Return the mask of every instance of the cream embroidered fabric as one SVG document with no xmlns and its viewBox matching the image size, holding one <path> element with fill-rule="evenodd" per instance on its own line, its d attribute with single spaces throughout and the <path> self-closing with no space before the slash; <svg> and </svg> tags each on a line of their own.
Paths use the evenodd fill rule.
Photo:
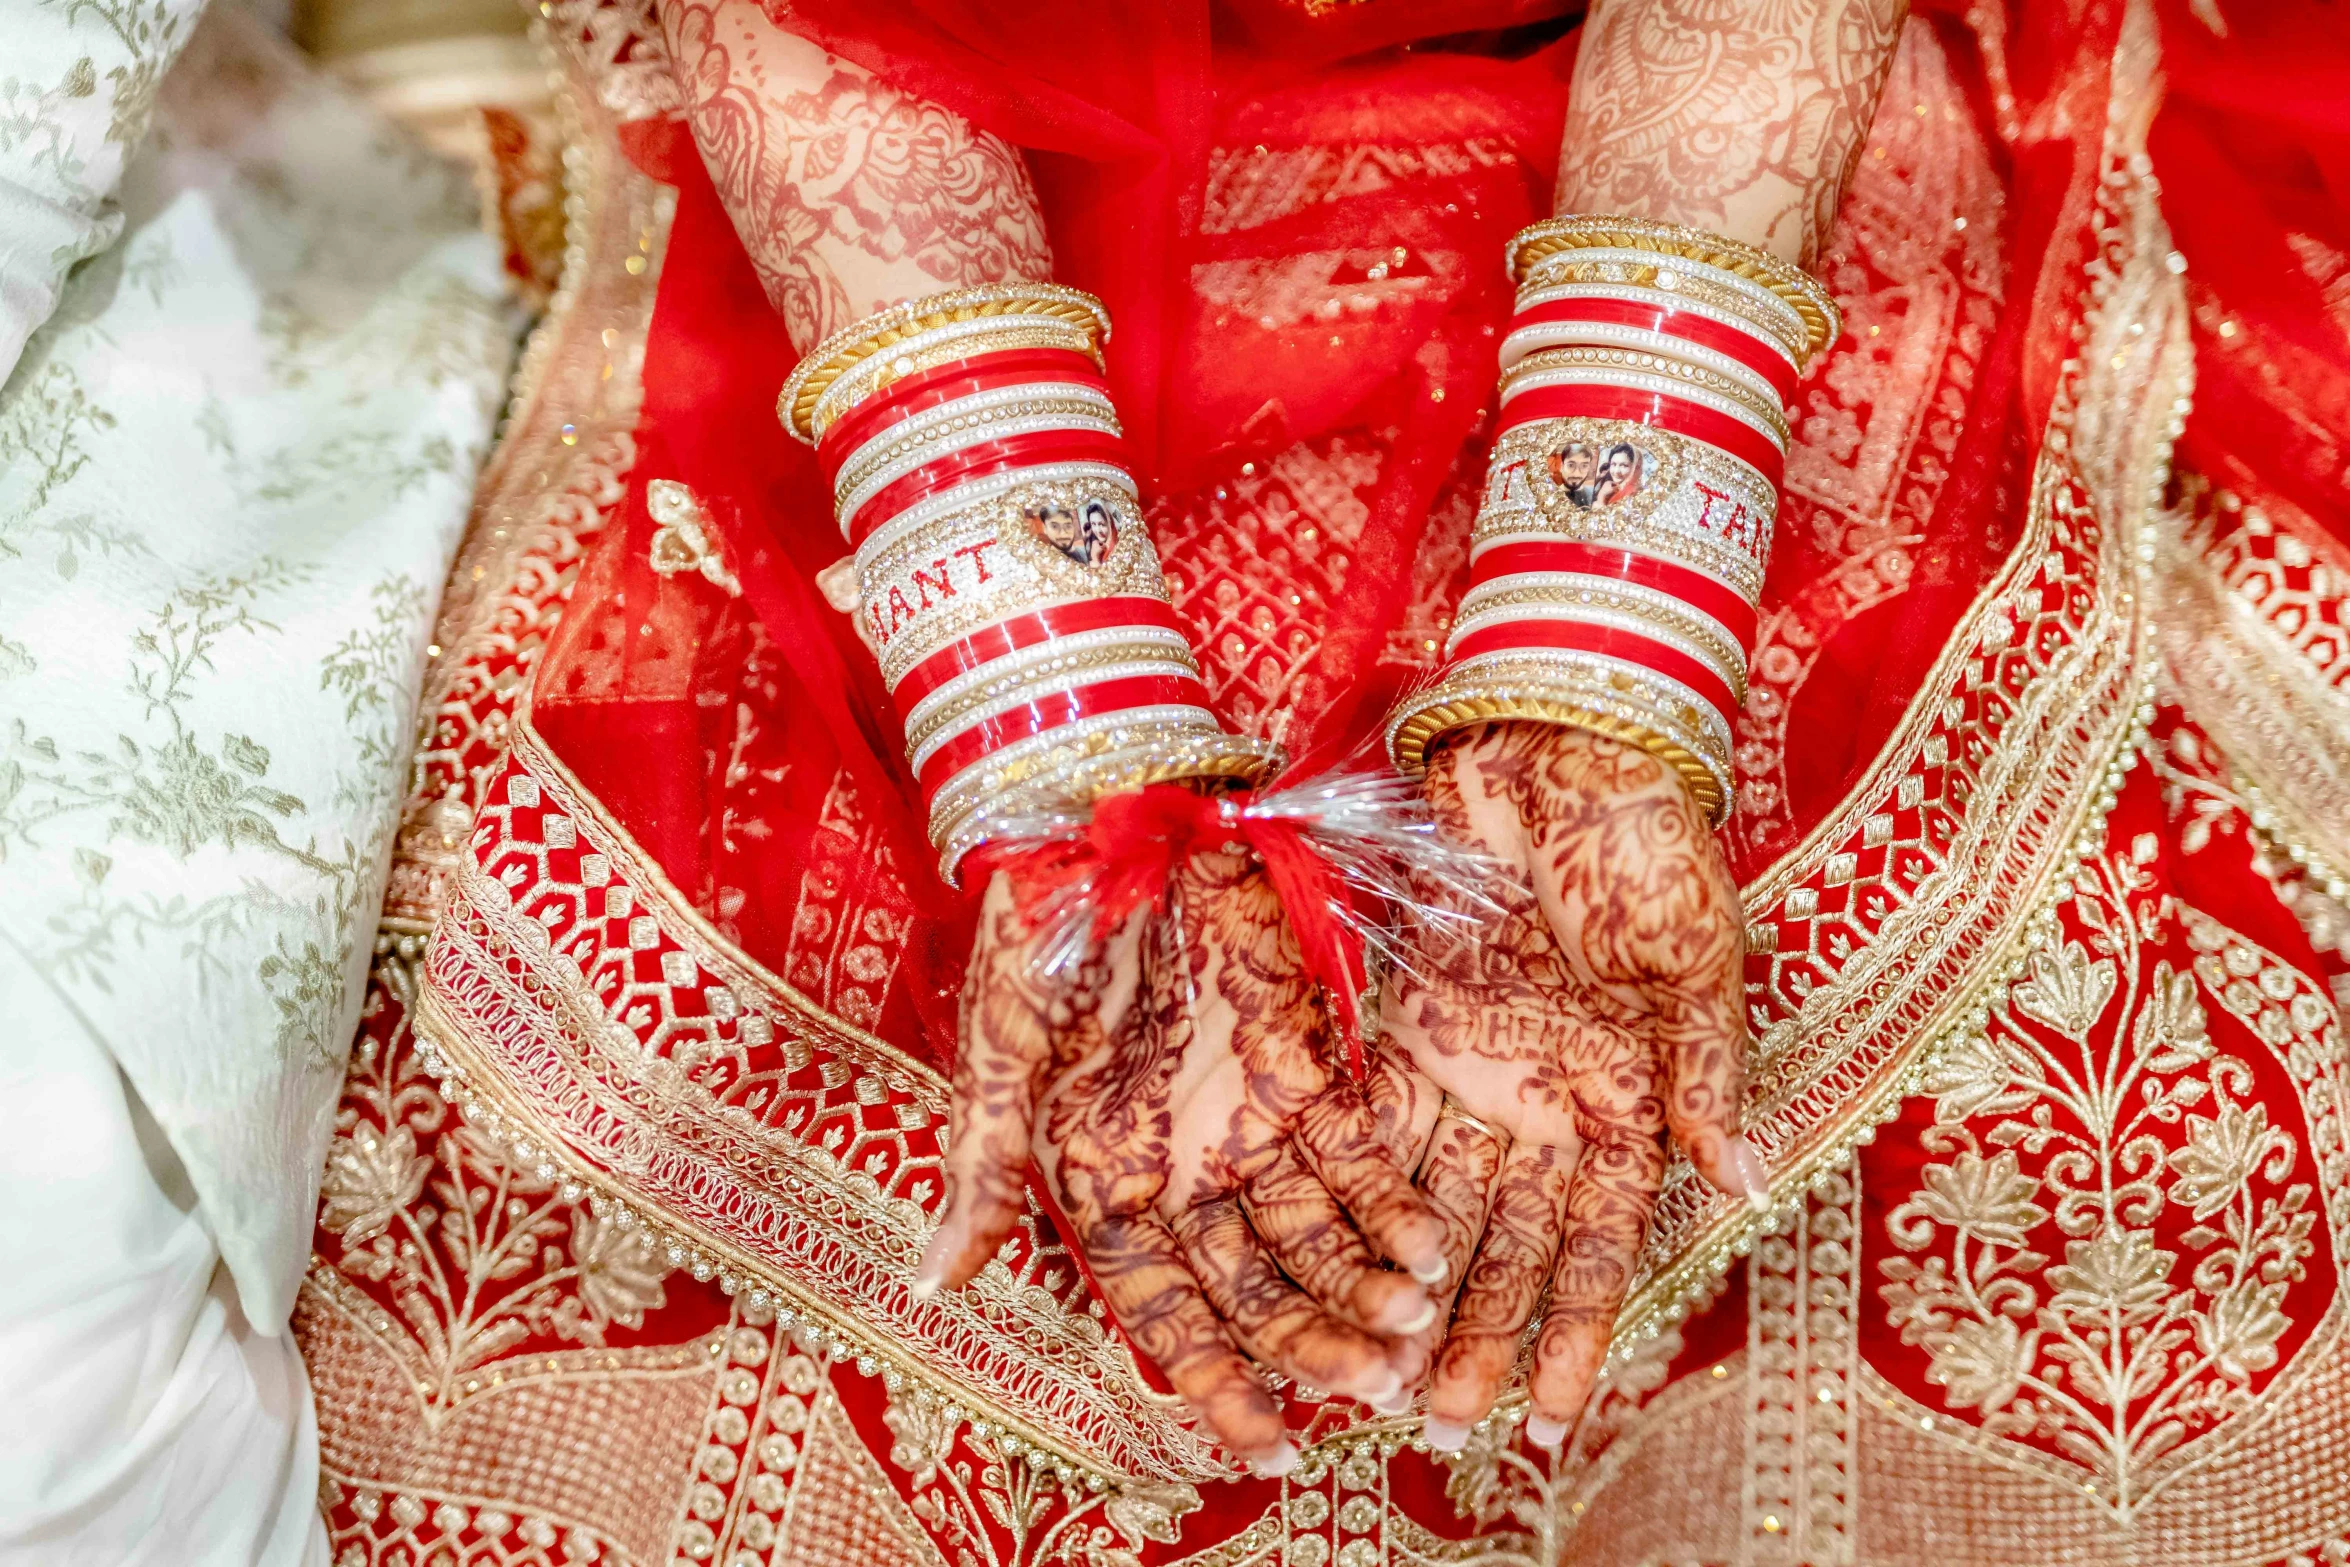
<svg viewBox="0 0 2350 1567">
<path fill-rule="evenodd" d="M 495 415 L 513 343 L 497 258 L 464 179 L 315 78 L 243 18 L 222 13 L 197 30 L 161 93 L 153 136 L 122 179 L 123 240 L 81 265 L 0 395 L 0 937 L 26 982 L 45 985 L 122 1070 L 168 1137 L 251 1321 L 276 1333 L 294 1302 L 383 882 L 432 614 Z M 148 0 L 0 0 L 12 92 L 61 16 L 119 17 L 161 35 L 192 10 Z M 70 142 L 81 112 L 73 83 L 110 68 L 92 55 L 52 102 L 13 99 L 11 136 Z M 12 1028 L 0 1028 L 0 1057 L 44 1048 Z"/>
<path fill-rule="evenodd" d="M 7 0 L 0 11 L 0 193 L 0 377 L 5 379 L 31 334 L 50 316 L 71 267 L 105 249 L 122 230 L 123 216 L 112 200 L 127 159 L 146 130 L 158 86 L 186 40 L 206 0 L 87 0 L 78 4 Z"/>
</svg>

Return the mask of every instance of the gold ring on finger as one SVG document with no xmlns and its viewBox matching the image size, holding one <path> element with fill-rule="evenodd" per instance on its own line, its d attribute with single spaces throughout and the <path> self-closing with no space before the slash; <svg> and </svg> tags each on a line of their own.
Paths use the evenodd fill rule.
<svg viewBox="0 0 2350 1567">
<path fill-rule="evenodd" d="M 1437 1118 L 1438 1124 L 1447 1119 L 1456 1120 L 1499 1141 L 1506 1141 L 1506 1134 L 1489 1123 L 1465 1110 L 1458 1102 L 1448 1094 L 1443 1098 Z"/>
</svg>

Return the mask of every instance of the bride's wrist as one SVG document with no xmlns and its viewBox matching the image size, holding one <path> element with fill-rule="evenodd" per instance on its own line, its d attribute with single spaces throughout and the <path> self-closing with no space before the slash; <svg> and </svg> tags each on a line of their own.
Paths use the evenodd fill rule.
<svg viewBox="0 0 2350 1567">
<path fill-rule="evenodd" d="M 955 289 L 882 310 L 818 345 L 785 382 L 777 412 L 789 431 L 815 445 L 856 563 L 857 613 L 905 728 L 909 760 L 930 810 L 930 834 L 950 879 L 964 854 L 1027 823 L 1070 814 L 1101 794 L 1179 778 L 1258 778 L 1276 763 L 1276 747 L 1222 732 L 1148 537 L 1101 362 L 1108 317 L 1091 295 L 1045 283 Z"/>
<path fill-rule="evenodd" d="M 1793 266 L 1717 235 L 1634 219 L 1570 217 L 1533 225 L 1510 244 L 1519 307 L 1503 343 L 1499 427 L 1472 541 L 1472 580 L 1451 630 L 1442 677 L 1398 707 L 1388 723 L 1391 755 L 1407 773 L 1422 769 L 1430 741 L 1464 724 L 1512 718 L 1571 726 L 1640 748 L 1671 768 L 1717 827 L 1730 809 L 1732 723 L 1741 704 L 1789 433 L 1784 410 L 1802 368 L 1839 330 L 1827 291 Z"/>
</svg>

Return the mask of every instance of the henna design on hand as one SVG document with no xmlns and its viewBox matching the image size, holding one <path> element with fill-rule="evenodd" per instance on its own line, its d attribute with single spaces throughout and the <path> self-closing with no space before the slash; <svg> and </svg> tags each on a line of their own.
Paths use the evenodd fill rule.
<svg viewBox="0 0 2350 1567">
<path fill-rule="evenodd" d="M 1446 1228 L 1452 1260 L 1475 1248 L 1433 1377 L 1428 1432 L 1432 1445 L 1456 1448 L 1494 1401 L 1546 1284 L 1552 1303 L 1536 1345 L 1529 1433 L 1546 1444 L 1564 1437 L 1588 1396 L 1629 1283 L 1664 1170 L 1668 1129 L 1709 1181 L 1758 1199 L 1763 1187 L 1759 1161 L 1737 1132 L 1746 1044 L 1742 1014 L 1743 918 L 1734 881 L 1679 777 L 1646 753 L 1574 728 L 1504 723 L 1462 732 L 1434 758 L 1427 787 L 1440 824 L 1486 849 L 1494 865 L 1482 891 L 1489 917 L 1436 939 L 1389 987 L 1382 1012 L 1387 1039 L 1375 1099 L 1389 1136 L 1415 1137 L 1431 1097 L 1445 1101 L 1429 1126 L 1419 1182 Z"/>
<path fill-rule="evenodd" d="M 1704 227 L 1808 266 L 1823 245 L 1871 123 L 1907 7 L 1907 0 L 1785 0 L 1770 6 L 1722 6 L 1706 0 L 1598 0 L 1584 26 L 1572 84 L 1555 210 L 1623 214 Z"/>
<path fill-rule="evenodd" d="M 1566 1224 L 1552 1277 L 1549 1309 L 1535 1347 L 1530 1432 L 1541 1445 L 1553 1446 L 1564 1437 L 1594 1387 L 1629 1285 L 1665 1170 L 1664 1148 L 1655 1135 L 1595 1122 L 1585 1127 L 1585 1145 L 1568 1195 Z"/>
<path fill-rule="evenodd" d="M 1428 1407 L 1431 1442 L 1440 1444 L 1452 1430 L 1464 1434 L 1491 1406 L 1515 1360 L 1519 1344 L 1549 1275 L 1562 1229 L 1575 1150 L 1552 1144 L 1514 1143 L 1493 1186 L 1482 1238 L 1461 1289 L 1450 1331 L 1437 1358 Z"/>
<path fill-rule="evenodd" d="M 1504 852 L 1527 866 L 1545 925 L 1555 936 L 1571 998 L 1591 1022 L 1646 1039 L 1663 1071 L 1665 1123 L 1701 1171 L 1727 1191 L 1745 1190 L 1750 1172 L 1732 1168 L 1747 1044 L 1743 1008 L 1744 917 L 1735 882 L 1698 808 L 1674 772 L 1643 750 L 1577 729 L 1535 724 L 1493 725 L 1451 748 L 1449 778 L 1469 811 L 1471 793 L 1514 814 L 1522 835 Z"/>
<path fill-rule="evenodd" d="M 985 1264 L 1016 1222 L 1030 1152 L 1111 1310 L 1226 1444 L 1268 1467 L 1287 1462 L 1280 1410 L 1238 1355 L 1236 1343 L 1299 1381 L 1392 1408 L 1425 1369 L 1427 1343 L 1389 1344 L 1386 1335 L 1427 1332 L 1436 1312 L 1419 1285 L 1378 1265 L 1373 1249 L 1428 1272 L 1440 1264 L 1444 1228 L 1414 1194 L 1408 1172 L 1382 1145 L 1376 1117 L 1354 1086 L 1332 1070 L 1318 995 L 1268 879 L 1243 856 L 1198 855 L 1176 875 L 1168 920 L 1134 922 L 1059 983 L 1040 977 L 1008 877 L 990 882 L 964 1001 L 965 1036 L 956 1066 L 950 1209 L 918 1272 L 918 1291 L 963 1282 Z"/>
<path fill-rule="evenodd" d="M 657 12 L 684 91 L 688 118 L 708 171 L 765 288 L 800 350 L 881 307 L 957 285 L 1050 279 L 1053 261 L 1033 188 L 1017 151 L 947 110 L 890 87 L 862 68 L 780 29 L 753 0 L 658 0 Z"/>
</svg>

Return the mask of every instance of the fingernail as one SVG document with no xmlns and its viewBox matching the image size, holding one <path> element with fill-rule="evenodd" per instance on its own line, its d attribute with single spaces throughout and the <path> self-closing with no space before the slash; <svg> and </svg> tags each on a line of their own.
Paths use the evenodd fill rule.
<svg viewBox="0 0 2350 1567">
<path fill-rule="evenodd" d="M 1392 1331 L 1396 1336 L 1409 1336 L 1422 1332 L 1434 1323 L 1436 1316 L 1436 1308 L 1433 1300 L 1422 1296 L 1420 1308 L 1407 1319 L 1396 1324 Z"/>
<path fill-rule="evenodd" d="M 1266 1455 L 1249 1460 L 1252 1470 L 1259 1476 L 1265 1478 L 1280 1478 L 1295 1468 L 1300 1458 L 1299 1449 L 1291 1442 L 1285 1440 Z"/>
<path fill-rule="evenodd" d="M 1380 1414 L 1388 1416 L 1407 1414 L 1412 1407 L 1413 1397 L 1410 1391 L 1402 1386 L 1399 1381 L 1396 1390 L 1385 1399 L 1366 1400 L 1370 1407 Z"/>
<path fill-rule="evenodd" d="M 1410 1270 L 1413 1278 L 1423 1285 L 1431 1288 L 1442 1284 L 1446 1277 L 1448 1270 L 1444 1260 L 1440 1255 L 1424 1267 L 1415 1267 Z"/>
<path fill-rule="evenodd" d="M 1402 1378 L 1390 1368 L 1378 1381 L 1354 1395 L 1363 1402 L 1375 1408 L 1391 1402 L 1402 1390 Z"/>
<path fill-rule="evenodd" d="M 1726 1159 L 1736 1176 L 1750 1206 L 1757 1214 L 1768 1214 L 1772 1208 L 1767 1171 L 1760 1156 L 1746 1138 L 1741 1136 L 1731 1140 L 1726 1149 Z"/>
<path fill-rule="evenodd" d="M 1431 1416 L 1424 1421 L 1423 1435 L 1430 1448 L 1439 1452 L 1449 1453 L 1460 1452 L 1465 1446 L 1471 1428 L 1465 1423 L 1456 1423 Z"/>
<path fill-rule="evenodd" d="M 1525 1425 L 1525 1433 L 1528 1440 L 1538 1447 L 1552 1451 L 1557 1450 L 1569 1431 L 1569 1423 L 1562 1421 L 1557 1421 L 1538 1414 L 1530 1414 Z"/>
<path fill-rule="evenodd" d="M 960 1243 L 950 1235 L 951 1222 L 938 1228 L 926 1245 L 909 1288 L 910 1295 L 917 1301 L 926 1301 L 935 1297 L 942 1287 L 948 1265 Z"/>
</svg>

